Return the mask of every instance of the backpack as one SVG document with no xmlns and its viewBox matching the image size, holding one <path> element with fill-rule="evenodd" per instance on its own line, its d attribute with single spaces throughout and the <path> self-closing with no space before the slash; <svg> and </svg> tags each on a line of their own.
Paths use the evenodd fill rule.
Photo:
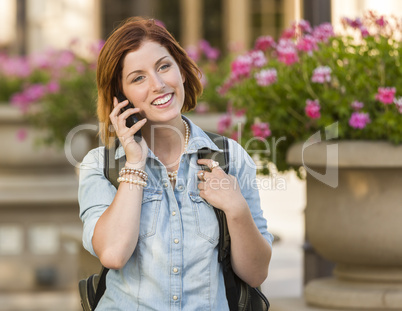
<svg viewBox="0 0 402 311">
<path fill-rule="evenodd" d="M 215 213 L 218 220 L 220 233 L 219 240 L 218 260 L 222 265 L 227 298 L 230 311 L 268 311 L 270 306 L 269 302 L 259 288 L 253 288 L 239 278 L 234 272 L 231 266 L 230 253 L 230 237 L 227 224 L 226 216 L 222 210 L 214 208 Z M 106 276 L 109 269 L 102 267 L 100 273 L 92 275 L 88 278 L 79 281 L 79 290 L 81 298 L 81 304 L 84 311 L 94 311 L 106 288 Z M 219 152 L 213 151 L 208 148 L 203 148 L 198 151 L 198 158 L 209 158 L 219 162 L 221 168 L 228 174 L 229 168 L 229 150 L 228 141 L 226 137 L 213 133 L 205 132 L 209 137 L 223 152 Z M 115 147 L 110 149 L 105 147 L 104 162 L 104 175 L 117 189 L 118 185 L 117 179 L 120 169 L 124 167 L 125 163 L 125 157 L 115 160 L 115 151 L 119 145 L 119 140 L 116 139 Z M 202 170 L 208 170 L 208 167 L 203 166 Z"/>
</svg>

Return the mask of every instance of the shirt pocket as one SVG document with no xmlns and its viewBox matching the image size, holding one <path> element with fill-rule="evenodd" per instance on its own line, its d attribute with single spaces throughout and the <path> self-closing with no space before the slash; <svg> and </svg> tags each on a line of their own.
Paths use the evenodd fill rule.
<svg viewBox="0 0 402 311">
<path fill-rule="evenodd" d="M 192 208 L 193 213 L 196 225 L 196 229 L 197 235 L 213 244 L 217 244 L 219 240 L 219 227 L 216 215 L 213 207 L 202 198 L 200 197 L 198 193 L 190 192 L 189 194 L 191 202 Z"/>
<path fill-rule="evenodd" d="M 162 192 L 157 190 L 149 189 L 143 189 L 143 197 L 141 210 L 140 223 L 139 239 L 144 239 L 154 235 L 156 231 L 157 224 L 160 207 L 162 199 Z"/>
</svg>

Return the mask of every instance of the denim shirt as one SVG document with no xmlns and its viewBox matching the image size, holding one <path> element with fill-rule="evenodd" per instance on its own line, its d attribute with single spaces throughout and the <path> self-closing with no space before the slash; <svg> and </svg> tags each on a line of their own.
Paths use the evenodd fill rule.
<svg viewBox="0 0 402 311">
<path fill-rule="evenodd" d="M 149 149 L 145 170 L 148 174 L 147 186 L 143 189 L 143 195 L 138 243 L 132 255 L 124 267 L 119 270 L 109 270 L 106 282 L 107 288 L 97 308 L 98 311 L 103 310 L 212 310 L 222 311 L 229 310 L 226 298 L 222 268 L 218 261 L 218 249 L 219 231 L 217 219 L 212 206 L 199 196 L 197 173 L 201 168 L 197 163 L 197 150 L 204 147 L 214 150 L 220 150 L 201 129 L 185 117 L 190 127 L 191 133 L 187 151 L 181 156 L 176 183 L 173 189 L 167 175 L 167 169 Z M 103 175 L 104 146 L 89 151 L 81 164 L 79 190 L 80 217 L 83 222 L 83 245 L 92 255 L 96 256 L 91 242 L 97 220 L 112 202 L 117 190 Z M 229 138 L 229 148 L 230 162 L 229 174 L 236 176 L 257 227 L 266 240 L 272 245 L 273 236 L 267 231 L 267 224 L 260 206 L 260 199 L 255 180 L 256 168 L 252 159 L 239 144 Z M 124 156 L 124 149 L 120 146 L 116 152 L 116 159 Z"/>
</svg>

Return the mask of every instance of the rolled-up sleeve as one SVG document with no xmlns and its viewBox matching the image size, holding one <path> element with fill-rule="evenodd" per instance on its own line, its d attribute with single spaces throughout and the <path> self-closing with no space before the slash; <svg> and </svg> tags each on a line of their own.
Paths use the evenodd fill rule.
<svg viewBox="0 0 402 311">
<path fill-rule="evenodd" d="M 80 217 L 83 223 L 83 245 L 85 249 L 89 251 L 92 255 L 96 256 L 92 244 L 92 239 L 96 223 L 102 214 L 112 202 L 116 193 L 116 189 L 105 177 L 103 171 L 104 166 L 103 162 L 104 154 L 104 147 L 100 147 L 90 151 L 84 158 L 80 166 L 79 177 L 79 181 L 78 198 L 80 210 Z"/>
<path fill-rule="evenodd" d="M 238 183 L 240 187 L 242 194 L 246 200 L 250 209 L 254 221 L 259 231 L 272 247 L 272 243 L 274 238 L 272 234 L 268 232 L 267 221 L 264 217 L 259 194 L 258 183 L 256 177 L 256 166 L 254 161 L 248 154 L 236 141 L 229 139 L 230 160 L 229 167 L 229 173 L 237 177 Z"/>
</svg>

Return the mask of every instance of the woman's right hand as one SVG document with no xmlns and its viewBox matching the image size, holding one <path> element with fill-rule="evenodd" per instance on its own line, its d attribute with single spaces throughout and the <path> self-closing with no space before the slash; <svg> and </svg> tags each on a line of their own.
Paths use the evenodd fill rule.
<svg viewBox="0 0 402 311">
<path fill-rule="evenodd" d="M 145 166 L 146 159 L 148 152 L 148 147 L 145 139 L 141 139 L 141 141 L 137 143 L 134 139 L 134 134 L 141 129 L 146 122 L 148 120 L 144 118 L 137 122 L 129 129 L 126 125 L 126 119 L 133 114 L 138 112 L 141 110 L 138 108 L 130 108 L 121 113 L 121 108 L 125 107 L 128 103 L 128 100 L 125 100 L 119 103 L 115 96 L 113 100 L 114 108 L 109 116 L 112 124 L 115 130 L 116 134 L 120 141 L 124 149 L 126 156 L 127 161 L 130 167 L 135 168 L 143 169 Z"/>
</svg>

